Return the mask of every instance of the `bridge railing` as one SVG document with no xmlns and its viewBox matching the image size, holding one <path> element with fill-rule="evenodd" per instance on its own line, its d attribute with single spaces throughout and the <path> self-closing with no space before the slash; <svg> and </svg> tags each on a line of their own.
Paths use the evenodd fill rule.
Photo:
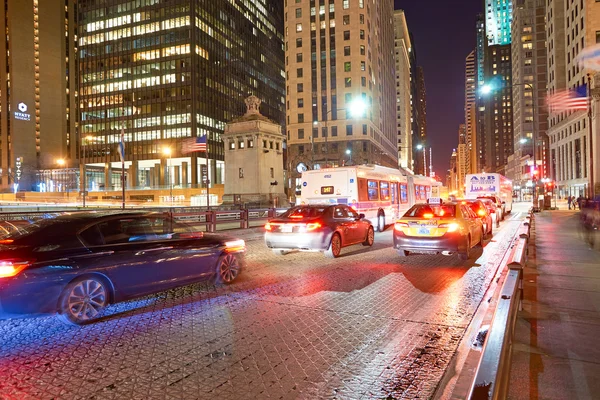
<svg viewBox="0 0 600 400">
<path fill-rule="evenodd" d="M 144 212 L 156 212 L 169 214 L 174 220 L 184 222 L 207 232 L 215 232 L 219 230 L 232 229 L 246 229 L 261 226 L 268 220 L 284 213 L 288 209 L 278 208 L 244 209 L 232 210 L 203 210 L 193 207 L 184 207 L 180 208 L 145 208 L 138 210 Z M 32 222 L 41 219 L 50 218 L 67 213 L 82 213 L 92 211 L 92 210 L 81 209 L 75 210 L 57 210 L 17 212 L 0 212 L 0 224 L 10 222 L 25 221 Z M 94 209 L 93 211 L 102 211 L 118 213 L 118 209 L 111 208 L 109 209 Z M 123 212 L 131 212 L 131 209 L 127 209 Z"/>
<path fill-rule="evenodd" d="M 492 320 L 483 345 L 483 349 L 476 373 L 468 398 L 472 400 L 494 400 L 507 398 L 509 386 L 511 356 L 514 333 L 518 312 L 521 308 L 523 289 L 523 269 L 527 262 L 528 249 L 533 210 L 530 210 L 525 222 L 519 228 L 508 257 L 505 259 L 507 272 Z"/>
</svg>

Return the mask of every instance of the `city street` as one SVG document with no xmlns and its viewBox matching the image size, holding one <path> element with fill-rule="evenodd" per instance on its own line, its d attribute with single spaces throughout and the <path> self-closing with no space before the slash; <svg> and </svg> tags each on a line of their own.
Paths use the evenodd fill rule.
<svg viewBox="0 0 600 400">
<path fill-rule="evenodd" d="M 372 249 L 360 245 L 343 249 L 341 258 L 331 260 L 318 253 L 296 253 L 283 256 L 273 255 L 260 239 L 248 240 L 247 263 L 239 281 L 231 286 L 215 286 L 203 283 L 112 306 L 108 315 L 100 321 L 81 328 L 65 326 L 53 317 L 0 321 L 0 399 L 94 398 L 99 399 L 258 399 L 269 398 L 296 399 L 431 398 L 496 271 L 528 204 L 519 204 L 483 249 L 476 248 L 469 262 L 460 262 L 457 257 L 414 255 L 402 260 L 392 248 L 392 227 L 377 235 Z"/>
</svg>

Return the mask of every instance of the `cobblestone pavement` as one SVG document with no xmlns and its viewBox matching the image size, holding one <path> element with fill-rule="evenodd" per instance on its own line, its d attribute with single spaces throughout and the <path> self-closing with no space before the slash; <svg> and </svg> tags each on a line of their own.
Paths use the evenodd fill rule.
<svg viewBox="0 0 600 400">
<path fill-rule="evenodd" d="M 392 248 L 391 228 L 377 236 L 373 248 L 358 246 L 344 249 L 340 258 L 331 261 L 319 253 L 299 253 L 275 257 L 260 240 L 249 240 L 247 263 L 239 282 L 229 287 L 199 284 L 112 306 L 104 320 L 82 328 L 65 327 L 53 317 L 0 321 L 0 399 L 41 399 L 320 399 L 423 398 L 431 397 L 480 301 L 517 226 L 521 215 L 514 215 L 472 260 L 462 263 L 455 257 L 415 255 L 401 260 Z"/>
</svg>

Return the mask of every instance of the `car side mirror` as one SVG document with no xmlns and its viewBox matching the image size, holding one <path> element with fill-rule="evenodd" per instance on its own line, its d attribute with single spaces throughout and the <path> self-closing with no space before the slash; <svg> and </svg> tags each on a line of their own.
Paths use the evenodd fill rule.
<svg viewBox="0 0 600 400">
<path fill-rule="evenodd" d="M 360 213 L 358 218 L 360 219 L 358 220 L 361 220 L 365 218 L 365 214 L 364 213 Z"/>
</svg>

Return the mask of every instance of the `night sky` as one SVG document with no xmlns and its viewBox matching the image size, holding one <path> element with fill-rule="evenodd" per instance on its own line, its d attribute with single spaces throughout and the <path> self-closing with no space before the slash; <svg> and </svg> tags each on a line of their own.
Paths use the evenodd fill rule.
<svg viewBox="0 0 600 400">
<path fill-rule="evenodd" d="M 464 122 L 464 80 L 465 57 L 476 47 L 476 15 L 483 11 L 484 0 L 464 0 L 449 2 L 445 0 L 395 0 L 395 9 L 404 9 L 409 30 L 413 34 L 417 56 L 417 62 L 424 70 L 427 95 L 427 127 L 428 141 L 433 149 L 434 171 L 441 176 L 444 183 L 452 151 L 458 144 L 458 125 Z"/>
</svg>

